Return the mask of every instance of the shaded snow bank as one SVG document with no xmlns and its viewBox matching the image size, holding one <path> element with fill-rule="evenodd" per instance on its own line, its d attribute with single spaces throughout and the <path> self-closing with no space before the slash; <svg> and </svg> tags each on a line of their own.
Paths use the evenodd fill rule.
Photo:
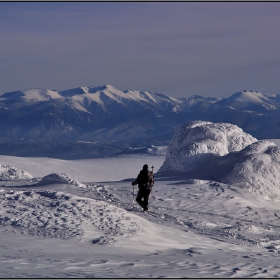
<svg viewBox="0 0 280 280">
<path fill-rule="evenodd" d="M 33 176 L 27 172 L 11 166 L 5 165 L 0 165 L 0 181 L 4 181 L 22 179 L 29 179 L 33 178 Z"/>
<path fill-rule="evenodd" d="M 280 149 L 275 143 L 268 141 L 259 141 L 236 126 L 231 124 L 196 121 L 184 125 L 176 132 L 169 145 L 165 161 L 159 170 L 159 174 L 182 174 L 189 178 L 209 180 L 214 180 L 244 188 L 265 199 L 280 199 Z"/>
</svg>

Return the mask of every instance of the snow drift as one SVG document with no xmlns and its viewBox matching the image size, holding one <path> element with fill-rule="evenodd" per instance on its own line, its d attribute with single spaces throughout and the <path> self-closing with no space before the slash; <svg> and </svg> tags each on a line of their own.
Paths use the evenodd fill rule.
<svg viewBox="0 0 280 280">
<path fill-rule="evenodd" d="M 22 179 L 29 179 L 33 178 L 33 176 L 27 172 L 11 166 L 5 165 L 0 165 L 0 181 L 4 181 Z"/>
<path fill-rule="evenodd" d="M 167 154 L 165 160 L 158 173 L 163 174 L 183 175 L 189 178 L 209 180 L 213 180 L 245 188 L 262 198 L 267 199 L 280 199 L 280 149 L 275 143 L 268 141 L 259 141 L 236 126 L 231 124 L 196 121 L 184 125 L 175 134 L 167 150 Z"/>
</svg>

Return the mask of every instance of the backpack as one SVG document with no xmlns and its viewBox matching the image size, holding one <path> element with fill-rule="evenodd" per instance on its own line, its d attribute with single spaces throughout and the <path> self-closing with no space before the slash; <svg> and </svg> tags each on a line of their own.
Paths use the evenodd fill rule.
<svg viewBox="0 0 280 280">
<path fill-rule="evenodd" d="M 151 171 L 149 171 L 149 174 L 148 179 L 149 177 L 148 182 L 150 182 L 152 185 L 154 182 L 154 173 Z"/>
<path fill-rule="evenodd" d="M 147 172 L 141 172 L 141 176 L 140 180 L 141 179 L 139 183 L 144 187 L 148 188 L 152 186 L 153 184 L 154 175 L 153 172 L 149 171 Z"/>
</svg>

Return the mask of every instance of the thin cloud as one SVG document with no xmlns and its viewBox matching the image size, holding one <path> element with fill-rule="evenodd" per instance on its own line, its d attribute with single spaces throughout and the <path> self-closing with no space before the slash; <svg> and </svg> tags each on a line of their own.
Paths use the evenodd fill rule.
<svg viewBox="0 0 280 280">
<path fill-rule="evenodd" d="M 153 90 L 178 97 L 196 94 L 207 96 L 225 96 L 251 85 L 253 90 L 260 90 L 260 86 L 268 92 L 275 93 L 279 91 L 280 83 L 269 67 L 279 73 L 280 67 L 276 62 L 280 59 L 280 38 L 278 34 L 280 27 L 280 3 L 196 2 L 157 3 L 139 2 L 131 3 L 97 2 L 42 2 L 1 2 L 0 7 L 0 36 L 5 39 L 0 41 L 0 69 L 1 81 L 0 92 L 35 87 L 41 87 L 65 89 L 75 86 L 110 83 L 121 89 L 131 88 Z M 258 70 L 249 70 L 255 65 L 259 65 Z"/>
</svg>

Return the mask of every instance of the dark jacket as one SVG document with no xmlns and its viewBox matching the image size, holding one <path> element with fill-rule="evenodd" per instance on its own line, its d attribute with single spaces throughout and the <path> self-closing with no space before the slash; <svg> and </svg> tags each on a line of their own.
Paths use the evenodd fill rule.
<svg viewBox="0 0 280 280">
<path fill-rule="evenodd" d="M 139 189 L 151 189 L 153 185 L 154 182 L 153 177 L 153 173 L 150 171 L 146 169 L 142 169 L 137 177 L 137 179 L 131 184 L 135 185 L 138 184 Z"/>
</svg>

